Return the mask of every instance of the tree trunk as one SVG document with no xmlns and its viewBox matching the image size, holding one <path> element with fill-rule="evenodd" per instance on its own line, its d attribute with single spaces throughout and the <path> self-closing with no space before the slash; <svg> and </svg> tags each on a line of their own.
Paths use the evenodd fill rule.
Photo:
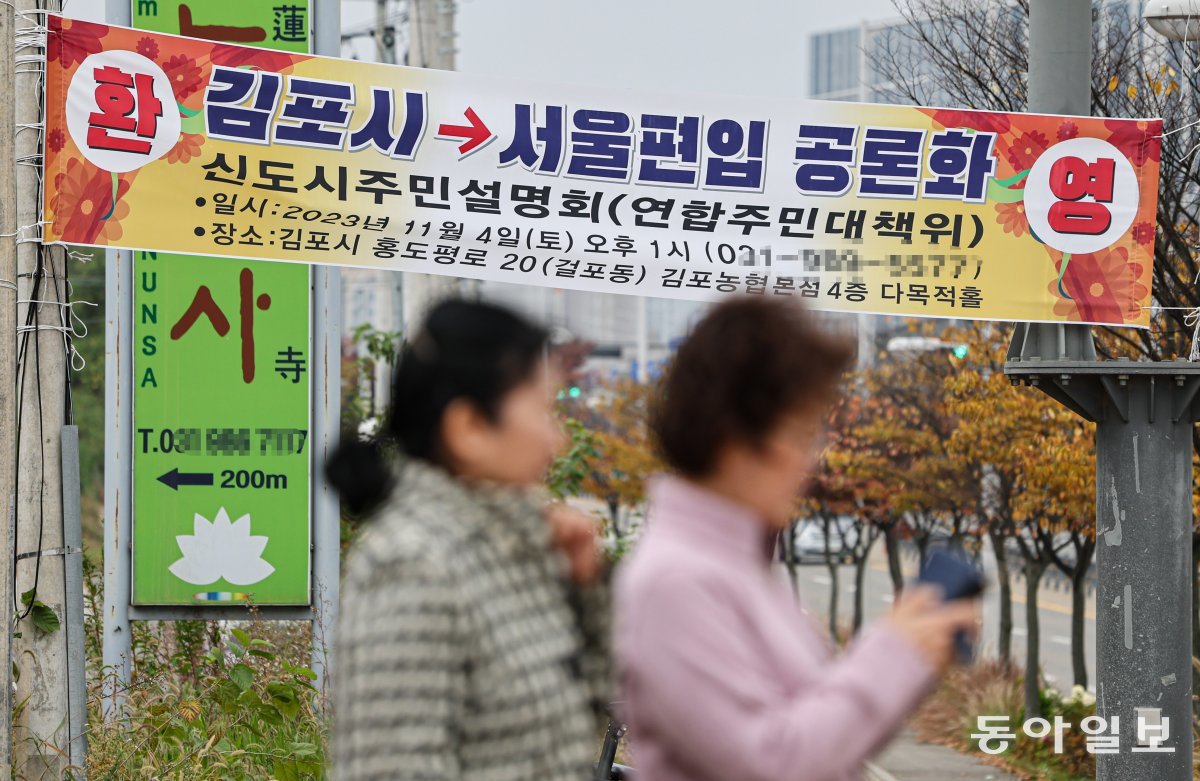
<svg viewBox="0 0 1200 781">
<path fill-rule="evenodd" d="M 919 558 L 918 568 L 923 567 L 925 560 L 930 538 L 928 533 L 919 533 L 914 535 L 914 540 L 918 549 Z"/>
<path fill-rule="evenodd" d="M 831 557 L 827 556 L 826 560 L 830 575 L 829 628 L 832 641 L 838 645 L 838 611 L 839 595 L 837 565 Z"/>
<path fill-rule="evenodd" d="M 884 525 L 884 535 L 889 573 L 893 584 L 894 596 L 898 597 L 902 591 L 904 586 L 900 557 L 898 523 L 894 521 Z"/>
<path fill-rule="evenodd" d="M 798 579 L 797 563 L 795 553 L 795 539 L 796 529 L 799 521 L 794 521 L 785 529 L 781 543 L 781 547 L 794 593 L 798 599 L 800 595 Z"/>
<path fill-rule="evenodd" d="M 855 589 L 853 623 L 853 634 L 858 635 L 864 619 L 864 600 L 863 596 L 866 570 L 869 557 L 875 539 L 873 535 L 868 540 L 861 554 L 855 561 Z"/>
<path fill-rule="evenodd" d="M 1045 570 L 1045 564 L 1032 558 L 1026 558 L 1024 570 L 1026 585 L 1026 619 L 1027 637 L 1025 682 L 1024 686 L 1025 714 L 1026 719 L 1042 716 L 1039 681 L 1040 631 L 1038 612 L 1038 595 L 1041 578 Z"/>
<path fill-rule="evenodd" d="M 999 585 L 998 603 L 999 609 L 998 657 L 1006 665 L 1011 664 L 1011 645 L 1013 624 L 1012 609 L 1011 583 L 1007 560 L 1007 552 L 1004 546 L 1005 539 L 1003 535 L 995 531 L 988 532 L 997 566 L 997 578 Z"/>
<path fill-rule="evenodd" d="M 829 627 L 832 642 L 837 645 L 839 640 L 838 631 L 838 582 L 837 561 L 831 548 L 832 523 L 826 518 L 822 520 L 824 535 L 824 558 L 830 574 Z"/>
<path fill-rule="evenodd" d="M 1084 634 L 1085 622 L 1087 578 L 1095 548 L 1095 540 L 1085 540 L 1082 545 L 1076 545 L 1076 565 L 1071 575 L 1072 593 L 1072 627 L 1071 631 L 1072 657 L 1074 684 L 1086 689 L 1088 685 L 1088 674 L 1084 647 L 1085 639 Z"/>
</svg>

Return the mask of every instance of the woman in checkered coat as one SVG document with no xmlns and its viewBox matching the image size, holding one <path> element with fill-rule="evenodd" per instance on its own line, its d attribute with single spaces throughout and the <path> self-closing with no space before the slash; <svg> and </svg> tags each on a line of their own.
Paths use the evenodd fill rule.
<svg viewBox="0 0 1200 781">
<path fill-rule="evenodd" d="M 545 360 L 546 333 L 502 308 L 453 300 L 436 306 L 397 364 L 386 444 L 347 443 L 331 461 L 328 471 L 350 512 L 374 511 L 346 562 L 334 668 L 334 778 L 338 781 L 583 781 L 598 751 L 596 716 L 609 697 L 607 590 L 602 583 L 592 521 L 563 507 L 550 509 L 534 488 L 543 478 L 562 436 L 552 417 L 553 368 Z"/>
</svg>

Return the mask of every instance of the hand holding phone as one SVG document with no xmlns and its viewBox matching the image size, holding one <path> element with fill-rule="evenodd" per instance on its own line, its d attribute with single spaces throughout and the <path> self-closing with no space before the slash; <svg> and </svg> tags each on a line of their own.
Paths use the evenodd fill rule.
<svg viewBox="0 0 1200 781">
<path fill-rule="evenodd" d="M 928 554 L 922 565 L 917 582 L 932 584 L 940 587 L 944 600 L 949 601 L 974 598 L 982 594 L 986 583 L 978 567 L 965 556 L 939 549 Z M 974 656 L 974 647 L 966 631 L 960 629 L 955 636 L 956 656 L 959 663 L 968 665 Z"/>
</svg>

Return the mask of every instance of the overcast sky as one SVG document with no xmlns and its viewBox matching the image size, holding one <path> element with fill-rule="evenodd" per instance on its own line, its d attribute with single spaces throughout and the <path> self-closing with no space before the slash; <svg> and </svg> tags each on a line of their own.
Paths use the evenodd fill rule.
<svg viewBox="0 0 1200 781">
<path fill-rule="evenodd" d="M 468 0 L 460 3 L 459 38 L 460 70 L 487 71 L 516 78 L 547 79 L 583 84 L 636 85 L 644 89 L 796 97 L 807 94 L 808 38 L 812 32 L 856 25 L 865 18 L 876 20 L 895 16 L 890 0 L 740 0 L 731 3 L 708 0 L 609 0 L 603 4 L 575 0 Z"/>
<path fill-rule="evenodd" d="M 806 96 L 808 36 L 813 32 L 854 26 L 862 21 L 894 18 L 891 0 L 615 0 L 599 3 L 582 0 L 458 0 L 458 69 L 539 81 L 608 86 L 636 85 L 642 89 L 790 97 Z M 370 24 L 375 10 L 373 0 L 345 0 L 342 5 L 343 29 L 362 29 Z M 104 0 L 66 0 L 67 16 L 103 21 Z"/>
</svg>

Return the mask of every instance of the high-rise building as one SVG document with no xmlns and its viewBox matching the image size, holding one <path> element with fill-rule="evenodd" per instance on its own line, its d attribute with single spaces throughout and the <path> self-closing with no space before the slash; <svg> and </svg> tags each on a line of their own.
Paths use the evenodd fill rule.
<svg viewBox="0 0 1200 781">
<path fill-rule="evenodd" d="M 490 282 L 480 288 L 482 298 L 504 304 L 550 327 L 564 328 L 574 336 L 595 343 L 599 357 L 594 364 L 606 373 L 630 373 L 636 365 L 639 335 L 639 300 L 633 296 L 536 287 Z M 651 366 L 667 357 L 707 306 L 699 302 L 650 298 L 645 301 L 646 347 Z"/>
</svg>

